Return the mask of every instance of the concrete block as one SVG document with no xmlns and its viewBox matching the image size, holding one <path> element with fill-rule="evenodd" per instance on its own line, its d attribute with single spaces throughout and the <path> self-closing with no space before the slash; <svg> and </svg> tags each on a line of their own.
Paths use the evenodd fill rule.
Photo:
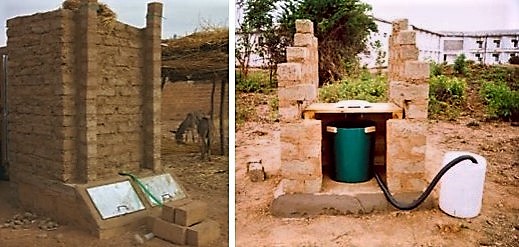
<svg viewBox="0 0 519 247">
<path fill-rule="evenodd" d="M 429 86 L 427 83 L 419 84 L 413 84 L 403 81 L 389 81 L 389 101 L 396 104 L 398 106 L 404 108 L 406 101 L 417 102 L 423 102 L 428 100 L 429 94 Z"/>
<path fill-rule="evenodd" d="M 278 90 L 278 95 L 280 102 L 281 100 L 302 101 L 313 101 L 317 99 L 318 94 L 318 90 L 316 86 L 312 84 L 302 84 L 298 85 L 285 87 L 280 87 Z"/>
<path fill-rule="evenodd" d="M 320 158 L 308 158 L 304 160 L 283 160 L 284 157 L 282 157 L 280 170 L 282 177 L 292 179 L 313 179 L 317 178 L 322 177 L 322 173 L 321 162 Z"/>
<path fill-rule="evenodd" d="M 322 175 L 318 177 L 311 179 L 306 179 L 304 180 L 304 184 L 303 193 L 318 193 L 321 191 L 322 185 Z"/>
<path fill-rule="evenodd" d="M 283 179 L 280 181 L 280 185 L 282 188 L 283 192 L 287 194 L 302 193 L 304 190 L 304 180 L 300 179 Z"/>
<path fill-rule="evenodd" d="M 161 216 L 162 219 L 169 222 L 174 223 L 175 217 L 175 209 L 188 203 L 192 201 L 191 200 L 186 198 L 187 199 L 183 199 L 172 201 L 167 202 L 163 204 Z"/>
<path fill-rule="evenodd" d="M 253 182 L 264 181 L 266 177 L 265 173 L 264 168 L 261 163 L 261 160 L 257 161 L 248 162 L 247 171 L 248 174 L 251 181 Z"/>
<path fill-rule="evenodd" d="M 408 28 L 408 19 L 397 19 L 392 22 L 393 33 L 397 33 L 403 30 L 407 30 Z"/>
<path fill-rule="evenodd" d="M 197 200 L 192 201 L 179 207 L 175 208 L 175 224 L 186 226 L 190 226 L 200 222 L 207 218 L 208 210 L 208 206 L 205 202 Z"/>
<path fill-rule="evenodd" d="M 310 55 L 307 47 L 287 47 L 286 50 L 287 62 L 291 63 L 296 62 L 301 62 L 301 63 L 308 59 Z"/>
<path fill-rule="evenodd" d="M 294 35 L 294 46 L 299 47 L 308 47 L 317 48 L 318 42 L 317 38 L 312 35 L 313 34 L 303 33 L 297 33 L 295 34 Z"/>
<path fill-rule="evenodd" d="M 278 65 L 277 70 L 277 77 L 281 87 L 283 86 L 294 85 L 301 80 L 302 71 L 300 63 L 283 63 Z"/>
<path fill-rule="evenodd" d="M 215 241 L 219 238 L 220 232 L 220 228 L 219 224 L 215 221 L 211 220 L 204 220 L 203 222 L 199 223 L 188 228 L 186 234 L 187 240 L 187 244 L 191 246 L 212 246 L 211 243 Z"/>
<path fill-rule="evenodd" d="M 429 63 L 425 62 L 415 61 L 406 61 L 404 65 L 404 72 L 403 76 L 410 79 L 415 80 L 425 80 L 429 78 L 430 74 L 430 68 Z"/>
<path fill-rule="evenodd" d="M 305 19 L 299 19 L 301 20 L 296 20 L 295 24 L 296 28 L 296 33 L 303 33 L 312 34 L 313 36 L 314 31 L 313 26 L 313 22 L 309 20 Z"/>
<path fill-rule="evenodd" d="M 401 45 L 415 45 L 416 43 L 416 32 L 412 30 L 402 30 L 397 36 L 397 43 Z"/>
<path fill-rule="evenodd" d="M 171 223 L 163 220 L 159 218 L 155 218 L 152 231 L 157 237 L 175 244 L 184 245 L 186 242 L 186 235 L 187 227 L 182 226 Z"/>
</svg>

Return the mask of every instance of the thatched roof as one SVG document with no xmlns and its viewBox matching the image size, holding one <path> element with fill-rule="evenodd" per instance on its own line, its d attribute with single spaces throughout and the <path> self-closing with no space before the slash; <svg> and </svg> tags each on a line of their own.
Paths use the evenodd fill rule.
<svg viewBox="0 0 519 247">
<path fill-rule="evenodd" d="M 227 28 L 214 28 L 197 32 L 181 38 L 163 40 L 162 55 L 162 69 L 163 77 L 166 76 L 172 81 L 199 80 L 227 77 L 228 73 L 228 53 L 229 37 Z"/>
</svg>

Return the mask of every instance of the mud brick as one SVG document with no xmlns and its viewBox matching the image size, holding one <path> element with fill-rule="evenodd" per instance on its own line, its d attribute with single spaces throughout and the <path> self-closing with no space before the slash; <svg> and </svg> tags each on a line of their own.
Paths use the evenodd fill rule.
<svg viewBox="0 0 519 247">
<path fill-rule="evenodd" d="M 207 213 L 208 209 L 207 203 L 198 200 L 194 200 L 190 202 L 179 207 L 175 208 L 175 223 L 184 226 L 189 226 L 193 225 L 202 221 L 207 217 Z"/>
<path fill-rule="evenodd" d="M 187 227 L 171 223 L 163 220 L 159 218 L 155 218 L 153 226 L 153 232 L 157 237 L 175 244 L 184 245 L 186 242 L 186 237 Z"/>
<path fill-rule="evenodd" d="M 174 223 L 175 215 L 175 209 L 188 203 L 192 201 L 191 200 L 186 198 L 187 199 L 181 199 L 173 201 L 167 202 L 163 204 L 161 218 L 166 221 L 173 223 Z"/>
<path fill-rule="evenodd" d="M 412 45 L 416 44 L 416 32 L 411 30 L 402 30 L 397 36 L 397 43 L 401 45 Z"/>
<path fill-rule="evenodd" d="M 186 233 L 187 239 L 187 244 L 191 246 L 211 246 L 211 243 L 218 239 L 220 234 L 220 229 L 219 224 L 215 221 L 207 219 L 203 221 L 188 228 Z"/>
<path fill-rule="evenodd" d="M 314 31 L 313 26 L 313 22 L 309 20 L 305 19 L 299 19 L 301 20 L 296 20 L 295 24 L 297 33 L 305 33 L 312 34 L 313 36 Z"/>
<path fill-rule="evenodd" d="M 425 80 L 429 78 L 430 72 L 430 68 L 429 63 L 425 62 L 415 61 L 406 61 L 404 67 L 404 72 L 403 76 L 406 78 L 416 80 Z"/>
<path fill-rule="evenodd" d="M 302 71 L 301 64 L 299 63 L 283 63 L 278 65 L 277 72 L 278 76 L 278 80 L 280 83 L 279 87 L 280 86 L 293 85 L 297 84 L 297 82 L 301 80 Z"/>
</svg>

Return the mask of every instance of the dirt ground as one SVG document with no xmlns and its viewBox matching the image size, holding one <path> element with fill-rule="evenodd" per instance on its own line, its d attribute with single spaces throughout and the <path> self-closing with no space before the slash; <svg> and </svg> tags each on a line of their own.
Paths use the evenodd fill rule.
<svg viewBox="0 0 519 247">
<path fill-rule="evenodd" d="M 170 169 L 177 176 L 191 198 L 206 201 L 209 205 L 209 218 L 218 222 L 221 228 L 220 238 L 212 246 L 222 247 L 228 245 L 228 178 L 228 157 L 213 155 L 211 161 L 201 162 L 198 148 L 195 144 L 181 145 L 176 144 L 169 136 L 164 136 L 162 144 L 162 161 L 165 168 Z M 107 240 L 100 240 L 77 228 L 73 225 L 59 223 L 57 229 L 49 231 L 40 229 L 37 223 L 46 217 L 38 216 L 35 223 L 27 225 L 27 229 L 0 228 L 0 247 L 38 246 L 47 247 L 63 246 L 136 246 L 134 238 L 135 233 L 144 231 L 142 229 L 136 229 L 120 236 Z M 10 194 L 8 182 L 2 181 L 0 185 L 0 227 L 7 220 L 11 219 L 17 214 L 25 214 L 23 210 L 17 207 L 14 199 Z M 140 246 L 159 247 L 157 246 L 178 246 L 155 238 Z"/>
<path fill-rule="evenodd" d="M 488 160 L 482 211 L 478 217 L 471 219 L 458 219 L 445 214 L 436 206 L 433 210 L 391 211 L 379 212 L 363 215 L 329 216 L 324 215 L 306 218 L 275 218 L 268 212 L 273 199 L 273 191 L 281 178 L 276 173 L 279 168 L 279 123 L 246 123 L 237 130 L 236 137 L 236 246 L 399 246 L 519 246 L 519 127 L 512 127 L 509 123 L 479 122 L 469 118 L 463 118 L 453 122 L 430 120 L 428 146 L 433 156 L 428 158 L 441 162 L 444 152 L 452 150 L 464 150 L 480 154 Z M 268 179 L 262 182 L 252 183 L 246 175 L 247 162 L 261 160 L 267 172 Z"/>
</svg>

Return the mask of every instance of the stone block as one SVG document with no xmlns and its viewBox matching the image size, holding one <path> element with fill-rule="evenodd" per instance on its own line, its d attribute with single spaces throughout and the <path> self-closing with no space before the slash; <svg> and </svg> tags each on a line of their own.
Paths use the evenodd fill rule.
<svg viewBox="0 0 519 247">
<path fill-rule="evenodd" d="M 404 113 L 405 119 L 419 119 L 426 120 L 428 116 L 428 101 L 426 100 L 422 100 L 418 101 L 405 101 L 404 104 Z"/>
<path fill-rule="evenodd" d="M 313 22 L 309 20 L 305 19 L 298 19 L 300 20 L 296 20 L 295 24 L 297 33 L 301 33 L 312 34 L 313 36 L 314 31 L 313 26 Z"/>
<path fill-rule="evenodd" d="M 403 30 L 407 30 L 408 28 L 408 19 L 396 19 L 396 20 L 392 22 L 393 33 L 397 33 Z"/>
<path fill-rule="evenodd" d="M 301 80 L 302 74 L 302 68 L 300 63 L 283 63 L 278 65 L 277 70 L 277 75 L 280 86 L 280 87 L 292 85 L 296 85 Z"/>
<path fill-rule="evenodd" d="M 219 224 L 215 221 L 211 220 L 204 220 L 204 221 L 192 226 L 187 229 L 186 238 L 187 236 L 187 244 L 191 246 L 212 246 L 211 243 L 218 239 L 220 234 L 220 228 Z"/>
<path fill-rule="evenodd" d="M 412 30 L 402 30 L 397 36 L 397 43 L 401 45 L 415 45 L 416 43 L 416 32 Z"/>
<path fill-rule="evenodd" d="M 398 106 L 404 108 L 405 102 L 409 101 L 414 102 L 423 102 L 428 100 L 429 94 L 429 86 L 427 83 L 419 84 L 412 84 L 407 82 L 401 81 L 389 81 L 389 101 L 396 104 Z"/>
<path fill-rule="evenodd" d="M 281 87 L 278 88 L 278 96 L 280 101 L 286 101 L 284 100 L 295 101 L 313 101 L 317 99 L 318 93 L 318 89 L 315 85 L 311 84 L 300 84 L 300 85 Z"/>
<path fill-rule="evenodd" d="M 305 179 L 304 182 L 303 189 L 303 193 L 317 193 L 321 191 L 322 185 L 322 174 L 321 176 L 311 179 Z"/>
<path fill-rule="evenodd" d="M 303 33 L 296 33 L 294 36 L 294 46 L 299 47 L 308 47 L 317 48 L 318 42 L 317 38 L 312 35 L 313 34 Z"/>
<path fill-rule="evenodd" d="M 186 237 L 187 227 L 182 226 L 168 222 L 159 218 L 155 218 L 153 225 L 152 231 L 157 237 L 175 244 L 183 245 L 186 244 Z"/>
<path fill-rule="evenodd" d="M 414 80 L 425 80 L 429 78 L 430 72 L 430 68 L 429 63 L 425 62 L 415 61 L 406 61 L 404 65 L 404 75 L 403 73 L 404 78 L 406 78 Z"/>
<path fill-rule="evenodd" d="M 287 47 L 286 50 L 287 61 L 290 63 L 297 62 L 301 62 L 301 63 L 308 59 L 310 54 L 309 55 L 308 48 L 304 47 Z"/>
<path fill-rule="evenodd" d="M 304 160 L 284 160 L 282 155 L 281 168 L 281 174 L 284 178 L 295 179 L 314 179 L 320 177 L 322 177 L 322 173 L 321 162 L 320 158 L 308 158 Z"/>
<path fill-rule="evenodd" d="M 175 209 L 186 204 L 190 202 L 192 200 L 185 198 L 187 199 L 181 199 L 173 201 L 170 201 L 163 204 L 161 216 L 162 219 L 169 222 L 174 223 L 175 217 Z"/>
<path fill-rule="evenodd" d="M 280 183 L 280 185 L 282 188 L 283 192 L 287 194 L 302 193 L 304 190 L 304 180 L 300 179 L 282 179 Z"/>
<path fill-rule="evenodd" d="M 414 45 L 400 45 L 399 48 L 398 55 L 399 53 L 398 59 L 400 59 L 402 61 L 414 60 L 418 60 L 419 56 L 419 52 L 418 48 Z"/>
<path fill-rule="evenodd" d="M 251 181 L 253 182 L 264 181 L 266 176 L 265 175 L 264 167 L 262 166 L 261 161 L 261 160 L 258 162 L 249 162 L 247 168 L 247 172 Z"/>
<path fill-rule="evenodd" d="M 194 200 L 190 202 L 179 207 L 175 208 L 175 224 L 186 226 L 190 226 L 200 222 L 207 218 L 208 210 L 208 205 L 204 201 Z"/>
<path fill-rule="evenodd" d="M 425 159 L 427 135 L 426 121 L 414 120 L 389 119 L 386 123 L 387 128 L 386 132 L 387 148 L 386 152 L 387 180 L 389 188 L 393 193 L 405 191 L 414 191 L 415 188 L 405 187 L 404 186 L 401 181 L 401 177 L 408 173 L 412 179 L 413 178 L 412 174 L 425 174 Z"/>
</svg>

